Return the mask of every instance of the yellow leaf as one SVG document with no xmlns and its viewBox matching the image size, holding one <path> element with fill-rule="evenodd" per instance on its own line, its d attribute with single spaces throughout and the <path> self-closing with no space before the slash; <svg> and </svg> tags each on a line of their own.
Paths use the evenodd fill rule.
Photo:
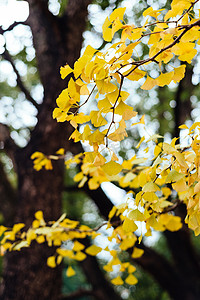
<svg viewBox="0 0 200 300">
<path fill-rule="evenodd" d="M 178 127 L 181 129 L 189 129 L 187 125 L 186 124 L 184 124 Z"/>
<path fill-rule="evenodd" d="M 86 254 L 80 251 L 79 251 L 76 253 L 77 254 L 72 257 L 73 258 L 78 261 L 82 261 L 86 258 Z"/>
<path fill-rule="evenodd" d="M 121 276 L 120 278 L 119 276 L 111 280 L 111 283 L 115 285 L 122 285 L 124 283 L 122 279 L 121 280 Z"/>
<path fill-rule="evenodd" d="M 89 95 L 90 93 L 89 89 L 88 89 L 87 85 L 82 85 L 80 89 L 80 95 Z"/>
<path fill-rule="evenodd" d="M 123 127 L 119 127 L 116 131 L 115 129 L 115 132 L 109 135 L 108 136 L 109 139 L 113 141 L 120 141 L 124 139 L 124 137 L 127 137 L 128 136 L 125 129 Z"/>
<path fill-rule="evenodd" d="M 174 69 L 174 73 L 173 80 L 175 83 L 180 82 L 180 80 L 184 78 L 185 73 L 186 65 L 182 65 Z M 187 127 L 186 124 L 185 126 Z"/>
<path fill-rule="evenodd" d="M 133 210 L 128 214 L 128 218 L 133 220 L 136 221 L 143 221 L 145 220 L 145 216 L 137 209 L 134 210 Z"/>
<path fill-rule="evenodd" d="M 141 257 L 144 252 L 144 250 L 142 249 L 140 249 L 136 247 L 135 246 L 133 252 L 131 256 L 133 258 L 137 258 Z"/>
<path fill-rule="evenodd" d="M 138 228 L 134 221 L 133 220 L 126 217 L 125 222 L 124 220 L 123 225 L 122 227 L 125 232 L 133 232 L 137 230 Z"/>
<path fill-rule="evenodd" d="M 95 166 L 101 166 L 105 164 L 106 160 L 100 153 L 98 153 L 95 158 L 93 163 L 94 163 Z"/>
<path fill-rule="evenodd" d="M 25 227 L 25 224 L 21 223 L 17 223 L 19 224 L 14 224 L 12 231 L 16 234 L 18 232 L 24 227 Z"/>
<path fill-rule="evenodd" d="M 135 235 L 131 236 L 132 237 L 128 236 L 130 237 L 124 239 L 121 244 L 120 247 L 121 250 L 127 250 L 129 248 L 133 247 L 135 244 L 137 240 L 137 239 Z"/>
<path fill-rule="evenodd" d="M 37 211 L 35 214 L 35 218 L 38 220 L 43 220 L 43 212 L 41 211 Z"/>
<path fill-rule="evenodd" d="M 127 74 L 131 71 L 129 71 L 124 74 L 122 74 L 128 78 L 128 79 L 133 81 L 137 81 L 145 76 L 146 72 L 142 71 L 142 70 L 137 69 L 130 74 L 131 75 L 126 76 L 126 74 Z"/>
<path fill-rule="evenodd" d="M 95 190 L 99 187 L 100 183 L 98 182 L 97 181 L 95 178 L 91 178 L 90 180 L 89 178 L 88 185 L 89 189 L 91 190 Z"/>
<path fill-rule="evenodd" d="M 55 256 L 52 256 L 48 257 L 47 261 L 47 265 L 52 268 L 55 268 L 56 267 Z"/>
<path fill-rule="evenodd" d="M 110 176 L 115 175 L 116 175 L 121 172 L 122 168 L 123 167 L 119 164 L 113 161 L 111 161 L 107 163 L 103 166 L 102 167 L 103 171 Z"/>
<path fill-rule="evenodd" d="M 64 155 L 65 149 L 64 148 L 60 148 L 57 152 L 56 150 L 56 154 L 60 155 Z"/>
<path fill-rule="evenodd" d="M 85 50 L 83 54 L 84 56 L 93 57 L 94 53 L 99 51 L 97 50 L 90 45 L 88 45 Z"/>
<path fill-rule="evenodd" d="M 123 20 L 124 12 L 125 14 L 126 7 L 123 8 L 121 7 L 116 9 L 111 13 L 110 17 L 110 21 L 113 22 L 116 18 L 120 18 L 118 19 Z"/>
<path fill-rule="evenodd" d="M 167 183 L 176 182 L 184 178 L 184 174 L 182 174 L 178 172 L 175 170 L 171 170 L 169 174 L 168 174 L 166 179 L 165 182 Z"/>
<path fill-rule="evenodd" d="M 128 268 L 128 272 L 129 274 L 135 272 L 136 270 L 135 266 L 131 265 L 129 265 Z"/>
<path fill-rule="evenodd" d="M 37 243 L 39 243 L 40 244 L 45 242 L 45 237 L 41 235 L 42 236 L 38 236 L 36 239 Z"/>
<path fill-rule="evenodd" d="M 183 192 L 187 190 L 188 188 L 187 184 L 186 183 L 184 178 L 180 180 L 179 181 L 172 184 L 173 189 L 177 191 L 178 192 Z M 171 189 L 170 192 L 171 194 Z"/>
<path fill-rule="evenodd" d="M 102 116 L 100 111 L 91 111 L 90 113 L 91 123 L 96 127 L 98 127 L 103 126 L 107 124 L 107 122 Z"/>
<path fill-rule="evenodd" d="M 174 155 L 176 158 L 176 159 L 180 165 L 181 166 L 187 170 L 188 168 L 188 166 L 185 160 L 185 158 L 183 154 L 179 152 L 175 152 Z"/>
<path fill-rule="evenodd" d="M 122 116 L 122 119 L 126 120 L 124 121 L 129 120 L 137 115 L 137 112 L 129 110 L 128 108 L 127 110 L 125 110 Z"/>
<path fill-rule="evenodd" d="M 160 190 L 160 189 L 157 185 L 156 183 L 155 185 L 155 183 L 151 181 L 152 182 L 148 182 L 143 186 L 142 191 L 145 192 L 155 192 Z"/>
<path fill-rule="evenodd" d="M 102 27 L 103 35 L 103 39 L 108 42 L 110 42 L 112 39 L 112 29 L 108 27 L 111 25 L 111 21 L 107 18 L 109 17 L 107 17 L 104 22 L 103 26 Z"/>
<path fill-rule="evenodd" d="M 157 85 L 162 87 L 166 85 L 169 85 L 173 79 L 174 73 L 174 71 L 167 73 L 161 73 L 161 74 L 157 79 L 156 77 L 156 81 Z"/>
<path fill-rule="evenodd" d="M 86 249 L 85 252 L 90 255 L 95 256 L 100 252 L 102 251 L 102 248 L 95 245 L 92 245 Z"/>
<path fill-rule="evenodd" d="M 66 273 L 67 277 L 70 277 L 75 275 L 76 273 L 72 267 L 70 265 L 67 269 Z"/>
<path fill-rule="evenodd" d="M 122 101 L 120 101 L 120 102 L 116 108 L 115 111 L 116 114 L 122 115 L 128 110 L 133 111 L 133 107 L 130 106 L 126 104 Z"/>
<path fill-rule="evenodd" d="M 111 219 L 112 219 L 115 214 L 117 210 L 116 206 L 113 206 L 110 212 L 109 213 L 108 218 Z"/>
<path fill-rule="evenodd" d="M 194 189 L 194 193 L 198 193 L 200 190 L 200 181 L 195 185 Z"/>
<path fill-rule="evenodd" d="M 137 284 L 138 280 L 137 279 L 134 275 L 130 274 L 129 275 L 125 280 L 126 283 L 130 285 L 134 285 Z"/>
<path fill-rule="evenodd" d="M 157 82 L 156 79 L 154 79 L 150 77 L 147 75 L 146 81 L 144 83 L 141 87 L 141 89 L 145 90 L 149 90 L 152 89 L 156 84 L 157 86 Z"/>
<path fill-rule="evenodd" d="M 84 249 L 86 247 L 84 245 L 77 241 L 74 242 L 73 250 L 76 251 L 80 251 Z"/>
<path fill-rule="evenodd" d="M 75 182 L 80 182 L 78 181 L 82 180 L 83 176 L 84 176 L 83 172 L 80 172 L 76 174 L 73 179 Z"/>
<path fill-rule="evenodd" d="M 68 64 L 66 65 L 65 66 L 60 68 L 61 79 L 62 78 L 63 79 L 69 75 L 69 74 L 73 72 L 73 70 Z"/>
</svg>

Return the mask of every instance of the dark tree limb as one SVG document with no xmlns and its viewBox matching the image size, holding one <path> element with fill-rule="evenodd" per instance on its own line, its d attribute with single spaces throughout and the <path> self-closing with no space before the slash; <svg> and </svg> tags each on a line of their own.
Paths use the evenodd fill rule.
<svg viewBox="0 0 200 300">
<path fill-rule="evenodd" d="M 17 69 L 11 56 L 7 50 L 6 49 L 2 55 L 2 57 L 6 60 L 11 64 L 14 71 L 17 77 L 17 85 L 19 88 L 24 94 L 27 100 L 33 104 L 36 108 L 37 109 L 39 109 L 40 106 L 31 95 L 27 88 L 25 86 Z"/>
<path fill-rule="evenodd" d="M 174 109 L 174 122 L 175 120 L 174 132 L 173 136 L 178 138 L 180 131 L 179 126 L 183 124 L 186 120 L 186 119 L 191 118 L 191 114 L 192 108 L 190 98 L 192 95 L 194 91 L 195 87 L 192 83 L 193 68 L 191 65 L 187 65 L 186 69 L 185 76 L 180 82 L 177 89 L 175 97 L 176 105 Z"/>
<path fill-rule="evenodd" d="M 118 300 L 122 300 L 120 296 L 116 293 L 114 289 L 108 280 L 106 280 L 105 276 L 100 267 L 97 260 L 94 256 L 87 255 L 86 259 L 80 262 L 80 265 L 89 283 L 91 284 L 93 291 L 95 291 L 95 299 L 100 300 L 108 300 L 113 299 Z M 84 238 L 86 239 L 81 240 L 81 243 L 85 245 L 85 247 L 89 247 L 90 246 L 90 242 L 88 238 Z"/>
<path fill-rule="evenodd" d="M 158 253 L 153 249 L 141 243 L 138 247 L 144 250 L 144 254 L 139 258 L 133 261 L 140 266 L 152 276 L 170 295 L 174 299 L 190 300 L 194 299 L 197 300 L 199 296 L 198 285 L 196 285 L 197 292 L 194 288 L 194 285 L 191 285 L 188 281 L 188 277 L 183 276 L 183 275 L 177 267 L 176 263 L 174 264 L 166 260 L 163 256 Z M 113 205 L 109 198 L 106 195 L 101 188 L 94 190 L 90 190 L 86 185 L 84 188 L 85 192 L 89 195 L 97 206 L 102 216 L 107 219 L 109 212 Z M 180 246 L 177 250 L 177 257 L 181 251 L 185 251 Z M 172 233 L 175 239 L 177 239 L 179 232 Z M 133 249 L 129 249 L 128 252 L 132 254 Z M 182 268 L 184 268 L 184 263 L 183 264 Z M 170 250 L 174 250 L 170 248 Z M 186 259 L 190 259 L 189 257 Z"/>
</svg>

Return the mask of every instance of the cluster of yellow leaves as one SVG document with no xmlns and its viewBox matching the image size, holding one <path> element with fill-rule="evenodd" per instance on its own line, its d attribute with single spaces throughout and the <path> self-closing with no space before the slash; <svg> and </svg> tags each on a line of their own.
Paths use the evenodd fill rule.
<svg viewBox="0 0 200 300">
<path fill-rule="evenodd" d="M 141 241 L 143 235 L 150 236 L 153 230 L 160 231 L 168 230 L 177 232 L 182 226 L 181 218 L 171 213 L 181 201 L 187 208 L 187 215 L 185 221 L 196 235 L 200 235 L 200 141 L 199 137 L 200 123 L 194 123 L 189 129 L 185 124 L 180 127 L 188 131 L 188 145 L 184 148 L 177 144 L 177 138 L 172 139 L 171 143 L 157 141 L 162 136 L 154 135 L 146 141 L 143 137 L 138 145 L 145 142 L 152 145 L 145 150 L 151 159 L 142 158 L 135 156 L 120 163 L 117 155 L 111 147 L 113 143 L 122 141 L 127 135 L 126 129 L 127 121 L 137 124 L 144 124 L 144 115 L 139 122 L 132 120 L 137 114 L 129 104 L 125 103 L 130 94 L 122 88 L 126 80 L 141 82 L 141 89 L 150 90 L 156 85 L 162 87 L 172 82 L 176 84 L 184 77 L 186 65 L 181 62 L 191 63 L 197 52 L 195 44 L 200 44 L 199 40 L 200 34 L 199 28 L 200 24 L 199 13 L 195 6 L 198 1 L 193 2 L 188 0 L 172 0 L 171 9 L 163 16 L 162 9 L 154 10 L 151 6 L 143 12 L 144 24 L 139 27 L 125 23 L 124 18 L 125 8 L 118 8 L 105 21 L 103 27 L 103 37 L 105 41 L 111 42 L 116 32 L 120 33 L 120 41 L 115 43 L 103 52 L 98 51 L 89 45 L 82 56 L 75 63 L 72 69 L 68 64 L 60 69 L 62 79 L 70 75 L 68 87 L 62 91 L 56 102 L 58 107 L 53 111 L 53 117 L 59 122 L 69 121 L 74 128 L 70 138 L 76 142 L 81 141 L 91 146 L 91 151 L 81 153 L 66 161 L 67 168 L 73 163 L 82 165 L 80 171 L 74 178 L 80 188 L 87 182 L 90 189 L 97 189 L 102 182 L 109 181 L 117 181 L 120 187 L 128 189 L 130 194 L 126 202 L 112 209 L 110 213 L 108 227 L 113 225 L 113 230 L 108 240 L 115 240 L 120 250 L 124 251 L 133 247 L 132 257 L 136 259 L 142 255 L 143 251 L 138 245 Z M 102 251 L 109 251 L 112 258 L 104 268 L 107 272 L 112 272 L 115 265 L 120 265 L 120 272 L 127 271 L 129 275 L 125 280 L 128 284 L 134 284 L 138 281 L 133 274 L 135 268 L 128 263 L 121 262 L 117 251 L 93 245 L 86 249 L 84 245 L 76 240 L 90 235 L 94 238 L 97 234 L 95 230 L 81 226 L 77 222 L 62 218 L 51 226 L 47 226 L 41 215 L 35 221 L 27 233 L 22 233 L 22 247 L 30 244 L 33 239 L 40 243 L 47 241 L 50 246 L 54 245 L 58 246 L 56 254 L 48 259 L 48 265 L 53 268 L 62 261 L 63 257 L 78 260 L 84 259 L 86 254 L 95 255 Z M 39 171 L 44 165 L 46 169 L 51 169 L 51 159 L 56 159 L 60 156 L 47 156 L 37 151 L 33 156 L 35 168 Z M 1 229 L 6 232 L 3 240 L 6 249 L 12 249 L 18 227 L 16 232 Z M 149 48 L 148 57 L 140 61 L 137 52 L 138 46 L 143 40 Z M 87 114 L 81 111 L 81 107 L 90 103 L 92 108 L 94 101 L 98 106 Z M 149 70 L 155 66 L 158 68 L 158 75 L 155 79 L 150 76 Z M 72 249 L 65 249 L 61 243 L 69 240 L 73 241 Z M 139 238 L 134 234 L 140 225 L 144 223 L 143 233 Z M 120 275 L 112 280 L 113 284 L 122 285 L 123 281 Z M 112 223 L 112 217 L 117 217 L 120 222 L 115 227 Z M 75 272 L 70 266 L 67 271 L 67 276 L 73 276 Z M 20 247 L 18 242 L 15 246 L 17 251 Z"/>
<path fill-rule="evenodd" d="M 125 23 L 124 18 L 125 8 L 117 8 L 105 21 L 103 27 L 103 37 L 105 41 L 111 41 L 117 31 L 121 30 L 121 40 L 111 46 L 104 52 L 98 51 L 91 46 L 87 46 L 83 54 L 75 63 L 73 69 L 68 64 L 60 69 L 62 79 L 72 74 L 67 88 L 63 90 L 56 101 L 58 107 L 54 109 L 53 116 L 59 122 L 69 121 L 75 130 L 69 138 L 76 142 L 81 141 L 86 142 L 94 149 L 87 162 L 102 165 L 106 162 L 101 153 L 103 147 L 108 157 L 112 157 L 112 161 L 117 161 L 117 157 L 113 155 L 113 151 L 110 146 L 113 143 L 122 141 L 127 136 L 126 127 L 126 121 L 130 120 L 137 115 L 131 106 L 126 104 L 126 100 L 129 96 L 128 92 L 123 90 L 123 85 L 125 80 L 136 81 L 143 80 L 142 89 L 147 90 L 151 89 L 156 85 L 161 87 L 168 85 L 172 82 L 177 83 L 184 77 L 186 65 L 182 64 L 177 67 L 177 63 L 173 65 L 174 59 L 190 63 L 196 54 L 195 42 L 199 40 L 200 35 L 199 28 L 199 20 L 195 18 L 195 14 L 190 14 L 190 11 L 194 6 L 191 1 L 181 1 L 181 5 L 177 5 L 177 1 L 172 1 L 171 9 L 165 16 L 163 21 L 162 10 L 154 10 L 151 7 L 144 11 L 144 24 L 139 27 Z M 147 44 L 149 47 L 149 57 L 141 61 L 138 57 L 137 46 L 142 42 L 144 38 L 148 38 Z M 94 92 L 98 107 L 94 110 L 89 109 L 89 114 L 81 113 L 81 107 L 94 100 Z M 148 69 L 153 68 L 155 64 L 159 66 L 159 74 L 156 78 L 152 78 L 148 73 Z M 165 72 L 164 64 L 170 64 L 171 71 Z M 83 129 L 80 133 L 79 125 L 83 125 Z M 150 22 L 153 17 L 154 23 Z"/>
<path fill-rule="evenodd" d="M 48 156 L 44 154 L 41 152 L 35 152 L 31 155 L 31 159 L 33 160 L 34 165 L 34 169 L 38 171 L 42 169 L 43 167 L 47 170 L 52 170 L 53 168 L 51 160 L 58 160 L 59 158 L 63 158 L 64 152 L 64 148 L 60 148 L 56 153 L 56 155 L 50 155 Z"/>
<path fill-rule="evenodd" d="M 0 226 L 0 237 L 4 236 L 1 241 L 1 253 L 14 250 L 19 251 L 25 247 L 29 247 L 32 241 L 35 241 L 40 244 L 46 243 L 50 246 L 57 246 L 56 253 L 52 256 L 48 257 L 47 264 L 49 267 L 54 268 L 61 263 L 64 258 L 70 263 L 74 261 L 83 261 L 88 255 L 95 256 L 102 251 L 108 252 L 112 257 L 108 264 L 104 266 L 104 269 L 109 272 L 113 271 L 113 266 L 119 266 L 119 276 L 111 281 L 118 286 L 122 280 L 119 283 L 120 274 L 127 270 L 129 274 L 125 281 L 129 284 L 137 284 L 137 278 L 131 274 L 137 269 L 133 265 L 128 262 L 123 262 L 118 258 L 120 249 L 124 250 L 128 248 L 133 247 L 137 239 L 133 233 L 132 238 L 120 226 L 110 235 L 108 232 L 108 239 L 111 243 L 112 240 L 117 238 L 117 243 L 120 245 L 118 250 L 109 249 L 108 246 L 103 248 L 94 244 L 87 247 L 84 244 L 84 240 L 87 236 L 93 239 L 100 234 L 96 232 L 103 226 L 100 226 L 94 230 L 84 225 L 80 225 L 78 221 L 71 220 L 67 218 L 65 213 L 56 221 L 46 223 L 42 211 L 37 211 L 31 227 L 27 231 L 23 231 L 25 224 L 20 223 L 13 226 L 13 228 L 7 228 L 3 226 Z M 135 247 L 133 251 L 132 257 L 135 258 L 142 256 L 142 251 Z M 73 268 L 70 265 L 65 273 L 69 277 L 73 276 L 76 274 Z M 109 222 L 101 225 L 107 225 L 106 231 L 111 225 Z M 127 242 L 127 238 L 132 241 Z M 82 238 L 83 244 L 81 241 Z"/>
</svg>

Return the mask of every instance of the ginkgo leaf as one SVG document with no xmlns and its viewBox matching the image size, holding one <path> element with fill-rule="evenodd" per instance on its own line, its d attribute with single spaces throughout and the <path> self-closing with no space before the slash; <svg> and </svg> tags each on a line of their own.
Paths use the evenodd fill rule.
<svg viewBox="0 0 200 300">
<path fill-rule="evenodd" d="M 108 138 L 113 141 L 120 141 L 124 139 L 124 138 L 128 136 L 126 131 L 123 127 L 119 127 L 114 133 L 108 135 Z"/>
<path fill-rule="evenodd" d="M 166 179 L 165 182 L 167 183 L 176 182 L 184 178 L 185 175 L 180 173 L 175 170 L 171 170 L 169 174 L 168 174 Z"/>
<path fill-rule="evenodd" d="M 129 120 L 137 115 L 137 112 L 127 109 L 127 111 L 126 109 L 122 115 L 123 120 L 126 120 L 124 121 Z"/>
<path fill-rule="evenodd" d="M 129 211 L 128 218 L 135 221 L 143 221 L 145 220 L 145 216 L 137 209 L 134 209 L 136 210 L 132 210 L 130 213 Z"/>
<path fill-rule="evenodd" d="M 104 22 L 103 26 L 102 27 L 103 35 L 103 39 L 106 41 L 110 42 L 112 39 L 112 29 L 108 27 L 111 25 L 111 22 L 108 17 L 107 17 Z"/>
<path fill-rule="evenodd" d="M 47 265 L 52 268 L 55 268 L 56 267 L 55 256 L 52 256 L 48 257 L 47 261 Z"/>
<path fill-rule="evenodd" d="M 137 284 L 138 280 L 137 279 L 134 275 L 130 274 L 129 274 L 127 278 L 125 280 L 126 283 L 130 285 L 134 285 Z"/>
<path fill-rule="evenodd" d="M 125 14 L 126 7 L 122 8 L 124 7 L 120 7 L 116 9 L 111 13 L 110 17 L 110 21 L 113 22 L 116 18 L 120 18 L 118 19 L 123 20 L 124 12 Z"/>
<path fill-rule="evenodd" d="M 66 273 L 67 277 L 71 277 L 75 275 L 76 273 L 74 269 L 73 269 L 70 265 L 67 269 Z"/>
<path fill-rule="evenodd" d="M 155 192 L 160 190 L 160 189 L 157 184 L 153 183 L 155 182 L 149 181 L 151 182 L 148 182 L 143 186 L 142 191 L 145 192 Z"/>
<path fill-rule="evenodd" d="M 166 85 L 169 85 L 170 84 L 172 80 L 174 75 L 174 71 L 167 73 L 161 73 L 161 75 L 160 76 L 156 78 L 156 81 L 157 85 L 162 87 Z"/>
<path fill-rule="evenodd" d="M 121 276 L 120 278 L 119 276 L 111 280 L 111 283 L 115 285 L 122 285 L 124 283 L 122 279 L 121 280 Z"/>
<path fill-rule="evenodd" d="M 103 171 L 110 176 L 115 175 L 116 175 L 121 172 L 122 168 L 122 166 L 114 161 L 111 161 L 107 163 L 103 166 L 102 167 Z"/>
<path fill-rule="evenodd" d="M 140 249 L 136 247 L 135 246 L 133 252 L 131 256 L 133 257 L 131 258 L 137 258 L 141 257 L 144 252 L 144 250 L 142 249 Z"/>
<path fill-rule="evenodd" d="M 156 84 L 157 86 L 157 82 L 156 79 L 154 79 L 147 75 L 146 81 L 144 83 L 141 87 L 141 89 L 145 90 L 149 90 L 152 89 Z"/>
<path fill-rule="evenodd" d="M 129 274 L 135 272 L 136 271 L 136 267 L 130 264 L 128 267 L 128 272 Z"/>
<path fill-rule="evenodd" d="M 176 84 L 176 82 L 180 82 L 180 80 L 184 78 L 185 73 L 186 65 L 184 65 L 184 64 L 174 69 L 174 73 L 173 80 Z"/>
<path fill-rule="evenodd" d="M 200 181 L 195 185 L 194 189 L 194 193 L 198 193 L 200 190 Z"/>
<path fill-rule="evenodd" d="M 102 248 L 95 245 L 92 245 L 86 249 L 85 252 L 90 255 L 95 256 L 100 252 L 102 251 Z"/>
<path fill-rule="evenodd" d="M 126 218 L 124 222 L 122 227 L 125 232 L 133 232 L 137 230 L 138 228 L 134 221 L 132 219 Z"/>
<path fill-rule="evenodd" d="M 63 79 L 69 75 L 69 74 L 73 72 L 73 70 L 68 64 L 66 65 L 65 66 L 60 68 L 61 79 L 62 78 Z"/>
</svg>

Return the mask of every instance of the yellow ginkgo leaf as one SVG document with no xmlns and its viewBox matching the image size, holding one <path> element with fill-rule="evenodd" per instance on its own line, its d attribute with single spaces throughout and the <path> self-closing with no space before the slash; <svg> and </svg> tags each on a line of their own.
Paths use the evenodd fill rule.
<svg viewBox="0 0 200 300">
<path fill-rule="evenodd" d="M 102 251 L 102 248 L 95 245 L 92 245 L 86 249 L 85 252 L 90 255 L 95 256 L 100 252 Z"/>
<path fill-rule="evenodd" d="M 111 283 L 115 285 L 122 285 L 124 283 L 120 276 L 117 277 L 111 280 Z"/>
<path fill-rule="evenodd" d="M 67 269 L 66 273 L 67 277 L 70 277 L 75 275 L 76 273 L 74 269 L 73 269 L 70 265 Z"/>
<path fill-rule="evenodd" d="M 137 284 L 138 280 L 137 279 L 134 275 L 130 274 L 129 275 L 125 280 L 126 283 L 130 285 L 134 285 Z"/>
<path fill-rule="evenodd" d="M 73 70 L 68 64 L 66 65 L 65 66 L 60 68 L 61 79 L 62 78 L 63 79 L 69 75 L 69 74 L 73 72 Z"/>
<path fill-rule="evenodd" d="M 110 176 L 115 175 L 116 175 L 121 172 L 122 168 L 122 166 L 114 161 L 111 161 L 107 163 L 103 166 L 102 167 L 103 171 Z"/>
<path fill-rule="evenodd" d="M 131 258 L 137 258 L 141 257 L 144 252 L 144 250 L 142 249 L 140 249 L 136 247 L 135 246 L 133 252 L 131 256 L 133 257 Z"/>
<path fill-rule="evenodd" d="M 55 268 L 56 267 L 55 256 L 52 256 L 48 257 L 47 261 L 47 265 L 52 268 Z"/>
<path fill-rule="evenodd" d="M 156 84 L 157 86 L 157 82 L 156 79 L 154 79 L 150 77 L 147 75 L 146 81 L 144 83 L 141 87 L 141 89 L 145 90 L 149 90 L 152 89 Z"/>
</svg>

